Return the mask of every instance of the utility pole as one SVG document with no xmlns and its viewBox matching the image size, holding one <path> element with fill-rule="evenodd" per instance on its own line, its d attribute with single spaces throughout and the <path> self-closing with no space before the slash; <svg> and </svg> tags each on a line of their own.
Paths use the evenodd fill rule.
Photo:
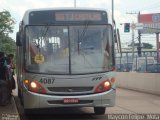
<svg viewBox="0 0 160 120">
<path fill-rule="evenodd" d="M 157 46 L 157 63 L 159 63 L 160 61 L 160 53 L 159 55 L 160 49 L 159 51 L 160 46 L 159 35 L 159 33 L 156 33 Z"/>
<path fill-rule="evenodd" d="M 137 49 L 139 58 L 140 57 L 142 56 L 141 52 L 142 48 L 141 43 L 141 32 L 142 31 L 138 30 L 138 39 L 139 43 Z M 138 24 L 140 20 L 140 13 L 139 11 L 138 18 Z"/>
<path fill-rule="evenodd" d="M 112 25 L 114 25 L 114 0 L 112 0 Z"/>
<path fill-rule="evenodd" d="M 141 50 L 142 52 L 141 39 L 141 33 L 139 29 L 138 31 L 138 39 L 139 43 L 137 47 L 138 56 L 141 57 L 142 56 L 141 52 L 142 54 Z"/>
<path fill-rule="evenodd" d="M 134 35 L 135 37 L 134 33 L 135 25 L 133 21 L 131 25 L 132 33 L 132 60 L 134 57 L 134 43 L 135 45 L 134 40 Z"/>
<path fill-rule="evenodd" d="M 131 25 L 132 31 L 132 60 L 134 57 L 134 48 L 135 50 L 134 43 L 135 45 L 134 41 L 134 39 L 135 33 L 134 35 L 135 30 L 134 32 L 135 28 L 135 23 L 133 21 Z M 125 13 L 128 14 L 132 14 L 130 15 L 137 14 L 139 13 L 136 12 L 132 13 L 134 12 L 127 13 L 129 12 Z"/>
<path fill-rule="evenodd" d="M 74 0 L 74 6 L 76 9 L 76 0 Z"/>
</svg>

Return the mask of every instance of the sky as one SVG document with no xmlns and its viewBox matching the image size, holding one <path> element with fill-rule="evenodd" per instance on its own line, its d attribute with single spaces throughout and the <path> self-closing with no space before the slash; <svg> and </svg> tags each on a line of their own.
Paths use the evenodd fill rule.
<svg viewBox="0 0 160 120">
<path fill-rule="evenodd" d="M 10 35 L 14 40 L 16 37 L 16 33 L 18 30 L 20 21 L 21 21 L 24 14 L 27 9 L 42 8 L 46 8 L 65 7 L 74 7 L 74 1 L 76 1 L 76 7 L 80 7 L 97 8 L 102 8 L 108 10 L 111 14 L 112 6 L 112 0 L 0 0 L 0 11 L 7 10 L 11 13 L 12 18 L 14 18 L 16 22 L 15 26 L 14 27 L 14 33 L 10 34 Z M 114 2 L 114 16 L 116 23 L 117 28 L 120 30 L 120 35 L 122 46 L 125 47 L 132 42 L 132 33 L 130 32 L 128 33 L 124 33 L 124 28 L 123 23 L 137 23 L 137 13 L 140 12 L 141 14 L 160 13 L 160 0 L 113 0 Z M 156 46 L 156 43 L 155 34 L 143 34 L 142 37 L 142 42 L 145 42 L 153 44 L 153 46 Z M 135 37 L 134 41 L 137 42 L 138 42 L 137 36 L 137 30 L 135 30 Z M 129 14 L 129 13 L 133 13 L 134 14 Z"/>
</svg>

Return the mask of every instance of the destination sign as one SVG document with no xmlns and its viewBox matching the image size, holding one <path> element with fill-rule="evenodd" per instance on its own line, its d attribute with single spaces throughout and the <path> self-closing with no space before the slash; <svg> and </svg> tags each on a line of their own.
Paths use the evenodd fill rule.
<svg viewBox="0 0 160 120">
<path fill-rule="evenodd" d="M 56 12 L 55 15 L 55 20 L 58 21 L 83 21 L 87 20 L 92 21 L 101 21 L 102 20 L 101 13 L 99 12 L 76 12 L 72 11 L 70 12 Z"/>
</svg>

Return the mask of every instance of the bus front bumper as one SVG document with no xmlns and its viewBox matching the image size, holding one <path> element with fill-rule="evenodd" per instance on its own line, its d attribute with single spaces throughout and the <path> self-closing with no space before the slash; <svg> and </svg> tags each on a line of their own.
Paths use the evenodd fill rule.
<svg viewBox="0 0 160 120">
<path fill-rule="evenodd" d="M 29 91 L 25 93 L 24 94 L 24 109 L 33 109 L 46 108 L 63 107 L 111 107 L 115 105 L 115 101 L 116 91 L 115 89 L 112 89 L 108 91 L 107 92 L 91 94 L 89 95 L 85 95 L 69 96 L 65 96 L 49 95 L 41 94 L 30 92 Z M 64 103 L 64 99 L 77 99 L 79 100 L 78 103 Z"/>
</svg>

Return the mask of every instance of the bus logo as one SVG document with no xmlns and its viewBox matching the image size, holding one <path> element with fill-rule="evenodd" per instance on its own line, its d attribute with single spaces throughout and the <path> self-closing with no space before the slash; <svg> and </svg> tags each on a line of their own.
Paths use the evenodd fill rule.
<svg viewBox="0 0 160 120">
<path fill-rule="evenodd" d="M 92 81 L 102 80 L 100 79 L 103 77 L 99 76 L 101 77 L 96 77 L 92 78 Z"/>
<path fill-rule="evenodd" d="M 73 92 L 73 89 L 69 88 L 68 91 L 69 92 Z"/>
</svg>

